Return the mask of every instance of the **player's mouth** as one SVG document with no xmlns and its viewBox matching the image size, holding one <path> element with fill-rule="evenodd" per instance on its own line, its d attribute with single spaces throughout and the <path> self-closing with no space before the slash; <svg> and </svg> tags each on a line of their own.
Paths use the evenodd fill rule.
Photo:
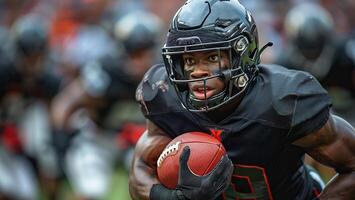
<svg viewBox="0 0 355 200">
<path fill-rule="evenodd" d="M 214 95 L 215 91 L 216 90 L 208 86 L 205 87 L 203 86 L 194 85 L 196 86 L 193 86 L 191 91 L 192 93 L 195 97 L 196 98 L 202 100 L 207 99 Z"/>
</svg>

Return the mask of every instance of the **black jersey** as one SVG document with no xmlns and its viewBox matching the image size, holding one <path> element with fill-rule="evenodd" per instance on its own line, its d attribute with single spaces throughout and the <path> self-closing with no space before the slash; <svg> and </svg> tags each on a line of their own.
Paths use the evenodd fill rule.
<svg viewBox="0 0 355 200">
<path fill-rule="evenodd" d="M 230 187 L 223 195 L 223 199 L 250 199 L 263 200 L 267 199 L 286 200 L 298 199 L 303 200 L 314 199 L 315 195 L 312 189 L 312 184 L 304 168 L 303 159 L 305 151 L 291 143 L 296 140 L 319 129 L 325 124 L 329 117 L 330 99 L 327 93 L 310 73 L 286 69 L 275 65 L 259 66 L 259 72 L 254 82 L 249 87 L 242 101 L 232 114 L 218 123 L 213 122 L 203 114 L 189 112 L 183 108 L 178 99 L 173 87 L 169 82 L 163 65 L 158 65 L 150 68 L 137 90 L 136 97 L 142 106 L 142 110 L 146 117 L 173 138 L 186 132 L 193 131 L 202 131 L 213 135 L 221 140 L 235 166 L 234 173 Z"/>
</svg>

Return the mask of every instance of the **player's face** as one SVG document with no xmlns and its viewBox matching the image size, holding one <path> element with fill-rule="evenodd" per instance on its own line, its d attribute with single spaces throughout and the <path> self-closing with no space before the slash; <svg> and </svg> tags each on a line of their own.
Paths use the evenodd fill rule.
<svg viewBox="0 0 355 200">
<path fill-rule="evenodd" d="M 204 51 L 198 52 L 184 54 L 183 57 L 184 65 L 184 69 L 189 79 L 194 79 L 205 78 L 216 74 L 230 65 L 228 54 L 226 51 L 221 51 L 219 58 L 218 51 Z M 190 92 L 198 99 L 202 99 L 201 100 L 210 98 L 210 97 L 223 91 L 225 87 L 224 82 L 219 78 L 213 78 L 206 81 L 206 87 L 204 87 L 204 81 L 194 82 L 190 82 L 189 85 Z M 206 91 L 206 96 L 204 95 Z"/>
</svg>

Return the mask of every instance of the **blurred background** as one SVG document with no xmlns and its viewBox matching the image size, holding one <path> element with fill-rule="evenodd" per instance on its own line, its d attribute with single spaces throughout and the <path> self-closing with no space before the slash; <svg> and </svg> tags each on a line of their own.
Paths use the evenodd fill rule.
<svg viewBox="0 0 355 200">
<path fill-rule="evenodd" d="M 101 200 L 129 200 L 128 187 L 128 174 L 135 143 L 145 129 L 144 117 L 135 101 L 135 88 L 145 73 L 153 64 L 161 62 L 160 48 L 163 44 L 171 18 L 184 1 L 179 0 L 0 0 L 0 200 Z M 313 74 L 329 92 L 333 100 L 333 112 L 345 118 L 354 126 L 355 120 L 355 1 L 351 0 L 240 0 L 253 14 L 258 27 L 261 46 L 270 41 L 275 44 L 262 55 L 262 63 L 277 63 L 293 69 L 305 70 Z M 321 165 L 309 158 L 305 159 L 320 171 L 326 182 L 335 172 Z"/>
</svg>

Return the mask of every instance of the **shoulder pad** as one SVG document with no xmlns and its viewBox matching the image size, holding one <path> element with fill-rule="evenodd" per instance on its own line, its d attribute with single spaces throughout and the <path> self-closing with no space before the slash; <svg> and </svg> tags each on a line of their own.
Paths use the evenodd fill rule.
<svg viewBox="0 0 355 200">
<path fill-rule="evenodd" d="M 163 64 L 159 64 L 161 65 L 156 65 L 150 68 L 146 73 L 143 78 L 143 79 L 137 88 L 136 93 L 136 100 L 141 104 L 143 113 L 146 114 L 153 110 L 159 112 L 160 112 L 164 109 L 166 105 L 170 103 L 171 98 L 176 94 L 168 79 L 166 70 Z"/>
<path fill-rule="evenodd" d="M 319 114 L 328 110 L 331 105 L 331 101 L 327 92 L 317 80 L 317 79 L 307 72 L 295 70 L 289 70 L 280 66 L 271 65 L 264 68 L 262 67 L 264 80 L 268 80 L 270 85 L 267 88 L 268 92 L 271 92 L 272 106 L 277 115 L 286 117 L 290 131 L 290 133 L 294 138 L 298 137 L 295 135 L 302 135 L 306 134 L 305 131 L 299 133 L 299 127 L 308 127 L 308 130 L 312 130 L 319 126 L 319 124 L 309 124 L 311 118 L 313 122 L 320 121 L 324 121 L 316 119 Z"/>
<path fill-rule="evenodd" d="M 141 101 L 141 97 L 145 101 L 151 101 L 157 94 L 160 88 L 162 91 L 168 87 L 168 83 L 166 71 L 163 65 L 154 65 L 147 71 L 137 89 L 136 94 L 136 100 Z"/>
</svg>

